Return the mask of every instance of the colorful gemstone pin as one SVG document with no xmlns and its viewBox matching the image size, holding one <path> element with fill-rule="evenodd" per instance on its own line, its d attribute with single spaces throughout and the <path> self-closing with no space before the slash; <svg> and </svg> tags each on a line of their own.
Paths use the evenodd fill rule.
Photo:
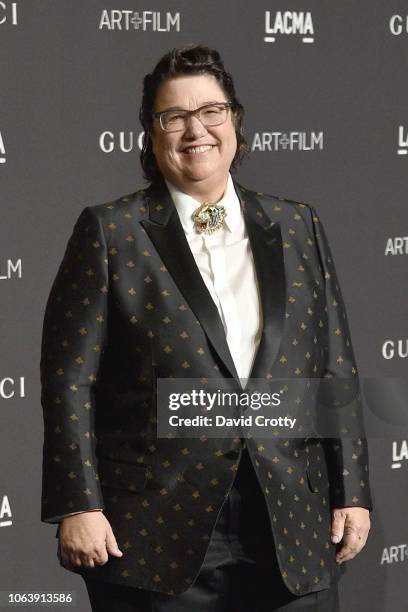
<svg viewBox="0 0 408 612">
<path fill-rule="evenodd" d="M 211 234 L 222 226 L 224 220 L 227 214 L 224 206 L 205 202 L 197 208 L 192 215 L 195 227 L 198 232 L 207 234 Z"/>
</svg>

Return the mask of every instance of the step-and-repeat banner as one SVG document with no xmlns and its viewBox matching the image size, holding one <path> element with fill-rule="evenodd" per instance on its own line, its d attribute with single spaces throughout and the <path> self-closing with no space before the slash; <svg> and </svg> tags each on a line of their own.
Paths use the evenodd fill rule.
<svg viewBox="0 0 408 612">
<path fill-rule="evenodd" d="M 234 79 L 238 96 L 245 109 L 245 135 L 252 151 L 235 176 L 244 187 L 314 205 L 325 225 L 346 303 L 356 357 L 362 379 L 404 380 L 408 353 L 406 318 L 408 231 L 407 187 L 408 183 L 408 4 L 403 1 L 362 0 L 325 3 L 317 0 L 259 1 L 144 2 L 139 1 L 1 0 L 0 5 L 0 165 L 1 211 L 0 271 L 1 292 L 0 445 L 0 591 L 75 592 L 77 610 L 90 610 L 83 579 L 59 566 L 56 553 L 55 527 L 40 522 L 41 473 L 43 428 L 39 378 L 40 343 L 46 299 L 76 219 L 84 206 L 107 202 L 144 187 L 139 159 L 143 131 L 138 119 L 143 77 L 169 49 L 198 42 L 217 49 Z M 341 583 L 341 600 L 345 611 L 405 612 L 408 569 L 408 435 L 403 422 L 391 434 L 378 424 L 369 443 L 374 508 L 370 538 L 364 551 L 352 561 Z M 392 394 L 383 393 L 383 412 L 394 408 Z"/>
</svg>

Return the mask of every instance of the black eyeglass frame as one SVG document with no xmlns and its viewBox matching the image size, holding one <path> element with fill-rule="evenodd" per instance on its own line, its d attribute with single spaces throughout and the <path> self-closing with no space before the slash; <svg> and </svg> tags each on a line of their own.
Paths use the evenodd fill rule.
<svg viewBox="0 0 408 612">
<path fill-rule="evenodd" d="M 183 113 L 185 118 L 199 114 L 201 110 L 208 107 L 217 106 L 223 106 L 228 109 L 231 109 L 233 105 L 232 102 L 216 102 L 212 103 L 206 104 L 193 110 L 179 109 L 173 109 L 155 112 L 156 113 L 152 113 L 152 117 L 159 119 L 160 126 L 163 131 L 168 132 L 172 132 L 183 131 L 184 128 L 179 129 L 175 130 L 169 130 L 164 128 L 162 121 L 162 116 L 167 113 L 174 112 L 179 112 Z M 215 125 L 222 125 L 227 120 L 228 114 L 227 115 L 225 121 Z"/>
</svg>

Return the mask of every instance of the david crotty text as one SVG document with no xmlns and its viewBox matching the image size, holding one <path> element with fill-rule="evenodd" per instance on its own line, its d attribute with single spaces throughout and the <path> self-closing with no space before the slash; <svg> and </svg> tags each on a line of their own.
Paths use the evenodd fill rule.
<svg viewBox="0 0 408 612">
<path fill-rule="evenodd" d="M 273 418 L 261 415 L 253 416 L 255 415 L 242 416 L 234 418 L 228 418 L 218 414 L 215 418 L 211 417 L 199 415 L 189 418 L 173 415 L 169 417 L 169 426 L 176 427 L 237 427 L 241 426 L 250 427 L 288 427 L 292 429 L 296 422 L 296 418 L 282 417 Z"/>
</svg>

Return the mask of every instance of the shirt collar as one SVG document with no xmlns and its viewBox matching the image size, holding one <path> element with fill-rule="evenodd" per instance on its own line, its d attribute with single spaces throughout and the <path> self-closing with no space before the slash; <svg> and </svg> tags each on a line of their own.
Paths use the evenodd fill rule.
<svg viewBox="0 0 408 612">
<path fill-rule="evenodd" d="M 179 190 L 171 183 L 166 179 L 164 179 L 176 208 L 185 233 L 197 233 L 191 215 L 201 203 L 191 196 Z M 224 222 L 225 225 L 230 232 L 234 232 L 238 228 L 242 214 L 239 199 L 235 191 L 230 171 L 229 173 L 226 188 L 224 194 L 221 199 L 217 204 L 224 206 L 227 213 Z"/>
</svg>

